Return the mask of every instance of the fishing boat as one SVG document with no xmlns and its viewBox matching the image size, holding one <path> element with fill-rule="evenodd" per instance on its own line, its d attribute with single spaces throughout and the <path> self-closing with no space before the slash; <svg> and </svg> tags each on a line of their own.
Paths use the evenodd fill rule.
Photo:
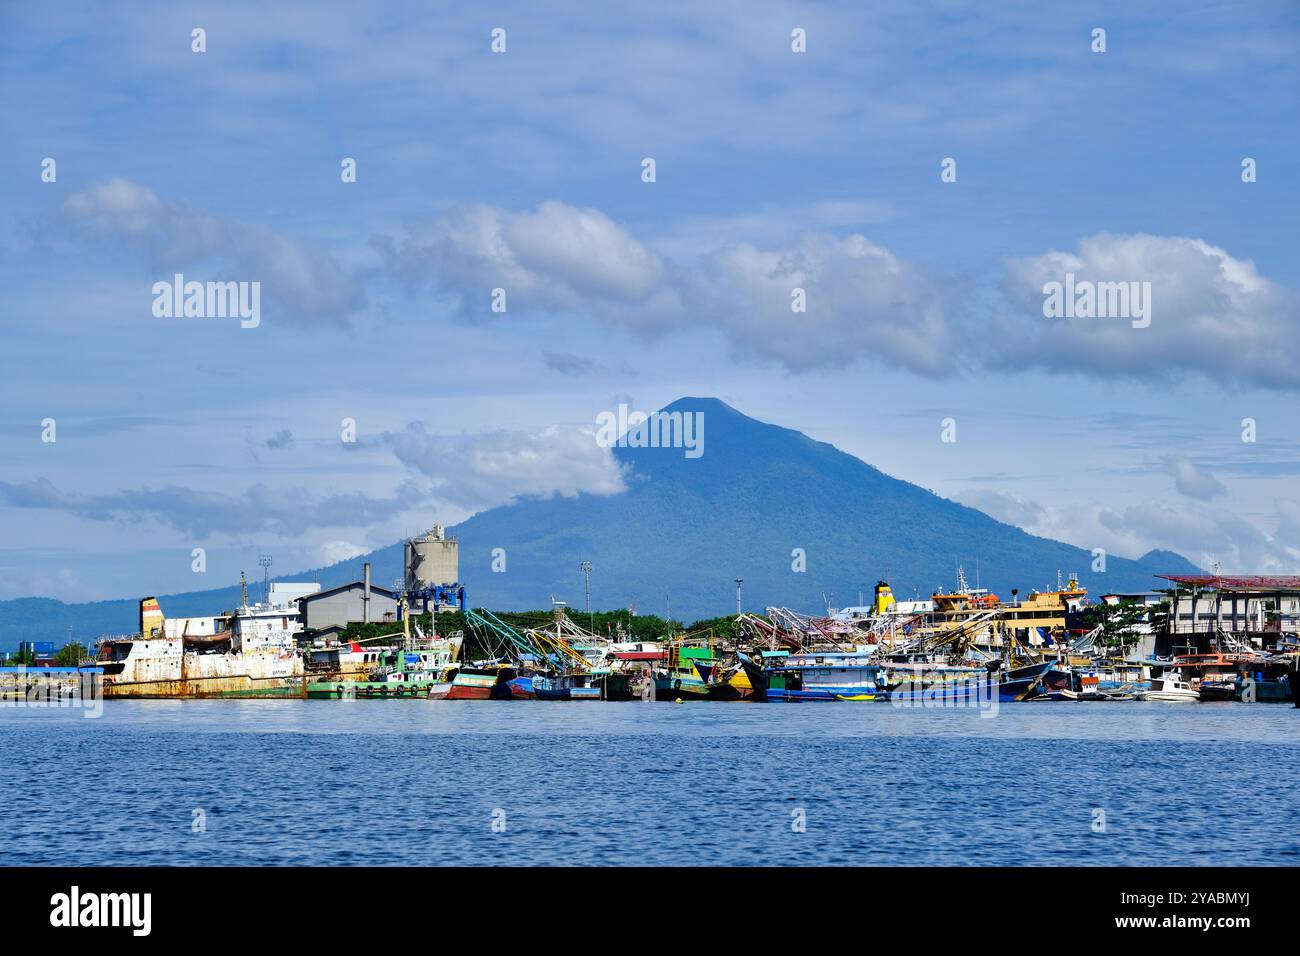
<svg viewBox="0 0 1300 956">
<path fill-rule="evenodd" d="M 998 685 L 998 697 L 1001 702 L 1014 702 L 1049 697 L 1056 693 L 1070 691 L 1071 678 L 1070 671 L 1053 660 L 1048 660 L 1010 669 L 1000 675 Z"/>
<path fill-rule="evenodd" d="M 1127 695 L 1127 699 L 1132 699 L 1133 694 L 1150 688 L 1152 668 L 1167 666 L 1154 661 L 1115 659 L 1101 659 L 1076 669 L 1076 678 L 1081 699 L 1124 699 L 1119 695 Z"/>
<path fill-rule="evenodd" d="M 304 651 L 304 666 L 310 680 L 314 682 L 330 680 L 342 682 L 367 680 L 381 662 L 382 655 L 391 651 L 393 647 L 365 646 L 357 642 L 329 643 L 318 642 Z"/>
<path fill-rule="evenodd" d="M 518 676 L 514 667 L 502 664 L 492 664 L 485 666 L 464 667 L 458 670 L 453 677 L 445 699 L 450 700 L 512 700 L 515 696 L 509 682 Z"/>
<path fill-rule="evenodd" d="M 735 701 L 759 699 L 765 690 L 766 682 L 762 669 L 743 653 L 738 653 L 734 662 L 712 667 L 706 680 L 708 699 L 720 701 Z"/>
<path fill-rule="evenodd" d="M 654 668 L 655 690 L 656 699 L 660 701 L 689 700 L 709 700 L 709 688 L 708 679 L 718 661 L 713 656 L 713 651 L 706 647 L 686 646 L 678 642 L 671 642 L 665 650 L 662 662 Z"/>
<path fill-rule="evenodd" d="M 1179 674 L 1170 674 L 1152 679 L 1150 689 L 1140 692 L 1137 696 L 1139 700 L 1165 702 L 1196 702 L 1200 700 L 1200 694 Z"/>
<path fill-rule="evenodd" d="M 531 664 L 523 664 L 515 668 L 515 674 L 505 682 L 509 692 L 509 699 L 516 700 L 532 700 L 537 698 L 534 685 L 535 680 L 544 674 Z"/>
<path fill-rule="evenodd" d="M 614 643 L 609 646 L 608 657 L 611 673 L 603 679 L 606 701 L 654 701 L 656 691 L 654 664 L 663 655 L 660 645 L 649 643 Z"/>
<path fill-rule="evenodd" d="M 349 657 L 362 659 L 369 667 L 364 674 L 329 675 L 326 679 L 310 680 L 306 696 L 312 699 L 345 699 L 429 698 L 434 687 L 448 682 L 450 673 L 454 670 L 464 639 L 458 634 L 448 638 L 427 638 L 417 622 L 413 634 L 405 600 L 399 602 L 403 625 L 401 646 L 376 647 L 366 651 L 359 642 L 351 644 L 348 651 Z M 309 670 L 320 665 L 309 663 Z M 394 633 L 383 639 L 400 636 Z"/>
<path fill-rule="evenodd" d="M 610 673 L 606 669 L 584 671 L 558 675 L 553 677 L 537 676 L 531 681 L 537 700 L 565 701 L 576 700 L 601 700 L 603 696 L 603 689 L 599 680 Z"/>
<path fill-rule="evenodd" d="M 1271 661 L 1267 667 L 1241 675 L 1237 685 L 1237 700 L 1245 702 L 1290 702 L 1293 698 L 1291 672 L 1285 668 L 1287 664 Z"/>
<path fill-rule="evenodd" d="M 882 668 L 871 652 L 854 651 L 850 652 L 829 652 L 791 653 L 787 651 L 763 651 L 763 695 L 765 700 L 791 702 L 806 701 L 874 700 L 879 694 L 878 677 Z"/>
<path fill-rule="evenodd" d="M 1001 699 L 1001 686 L 996 669 L 980 666 L 917 661 L 904 663 L 892 662 L 884 673 L 886 697 L 891 703 L 927 706 L 936 705 L 976 705 Z"/>
<path fill-rule="evenodd" d="M 428 698 L 435 686 L 445 683 L 461 648 L 461 637 L 415 643 L 407 648 L 389 648 L 376 651 L 370 671 L 360 679 L 316 680 L 308 684 L 307 696 L 312 699 L 343 699 Z"/>
<path fill-rule="evenodd" d="M 1172 666 L 1197 690 L 1202 701 L 1232 701 L 1238 698 L 1239 675 L 1262 669 L 1263 659 L 1252 653 L 1206 653 L 1175 656 Z"/>
</svg>

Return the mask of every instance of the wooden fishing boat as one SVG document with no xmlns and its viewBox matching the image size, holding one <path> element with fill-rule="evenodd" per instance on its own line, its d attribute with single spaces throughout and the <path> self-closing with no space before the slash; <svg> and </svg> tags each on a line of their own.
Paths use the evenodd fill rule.
<svg viewBox="0 0 1300 956">
<path fill-rule="evenodd" d="M 764 698 L 769 701 L 828 701 L 875 698 L 879 695 L 879 676 L 882 667 L 871 654 L 859 652 L 815 652 L 794 654 L 784 651 L 764 652 Z"/>
<path fill-rule="evenodd" d="M 590 671 L 569 673 L 550 677 L 538 676 L 533 679 L 532 684 L 537 700 L 561 701 L 580 700 L 602 700 L 603 690 L 598 680 L 609 673 L 607 670 L 602 672 Z"/>
<path fill-rule="evenodd" d="M 751 663 L 744 654 L 738 654 L 737 659 L 733 664 L 715 666 L 711 668 L 706 681 L 708 699 L 720 701 L 734 701 L 759 699 L 766 685 L 761 669 Z"/>
<path fill-rule="evenodd" d="M 458 671 L 452 681 L 445 699 L 452 700 L 509 700 L 515 698 L 514 690 L 509 683 L 519 675 L 514 667 L 502 665 L 463 668 Z"/>
<path fill-rule="evenodd" d="M 709 686 L 708 679 L 718 661 L 710 648 L 687 646 L 677 643 L 670 643 L 664 652 L 662 663 L 654 669 L 655 695 L 658 701 L 691 700 L 709 700 Z"/>
</svg>

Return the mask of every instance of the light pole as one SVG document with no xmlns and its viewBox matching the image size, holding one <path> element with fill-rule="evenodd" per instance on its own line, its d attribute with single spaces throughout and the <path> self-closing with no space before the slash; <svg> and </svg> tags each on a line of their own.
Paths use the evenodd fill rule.
<svg viewBox="0 0 1300 956">
<path fill-rule="evenodd" d="M 743 579 L 739 577 L 735 579 L 736 589 L 736 612 L 738 616 L 742 613 L 742 608 L 741 587 Z"/>
<path fill-rule="evenodd" d="M 590 575 L 592 568 L 591 562 L 583 560 L 580 564 L 580 569 L 584 575 L 585 583 L 585 587 L 586 609 L 589 616 L 589 626 L 592 633 L 594 633 L 594 616 L 591 611 L 590 592 Z"/>
<path fill-rule="evenodd" d="M 269 603 L 269 570 L 272 565 L 272 557 L 268 554 L 260 554 L 258 560 L 259 565 L 263 567 L 264 571 L 264 603 Z"/>
</svg>

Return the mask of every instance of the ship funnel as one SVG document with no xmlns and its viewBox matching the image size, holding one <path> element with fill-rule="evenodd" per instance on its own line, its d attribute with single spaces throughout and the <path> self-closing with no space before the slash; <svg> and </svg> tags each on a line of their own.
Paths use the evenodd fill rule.
<svg viewBox="0 0 1300 956">
<path fill-rule="evenodd" d="M 162 636 L 164 631 L 165 617 L 156 598 L 148 597 L 140 601 L 140 636 L 145 639 L 154 638 Z"/>
<path fill-rule="evenodd" d="M 874 614 L 879 615 L 892 611 L 895 606 L 895 601 L 890 587 L 887 582 L 880 580 L 875 587 L 874 595 Z"/>
</svg>

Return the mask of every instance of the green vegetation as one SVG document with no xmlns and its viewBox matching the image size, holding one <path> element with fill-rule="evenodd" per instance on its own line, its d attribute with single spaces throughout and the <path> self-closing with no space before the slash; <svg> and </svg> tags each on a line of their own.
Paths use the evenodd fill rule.
<svg viewBox="0 0 1300 956">
<path fill-rule="evenodd" d="M 74 641 L 66 644 L 57 652 L 54 658 L 54 662 L 57 666 L 66 667 L 76 667 L 89 656 L 88 649 L 81 643 Z"/>
<path fill-rule="evenodd" d="M 1150 624 L 1153 630 L 1159 631 L 1168 618 L 1169 602 L 1165 601 L 1153 606 L 1135 603 L 1089 605 L 1082 609 L 1080 619 L 1088 629 L 1100 626 L 1102 630 L 1098 643 L 1104 646 L 1119 649 L 1127 648 L 1137 643 L 1141 636 L 1141 625 Z"/>
</svg>

